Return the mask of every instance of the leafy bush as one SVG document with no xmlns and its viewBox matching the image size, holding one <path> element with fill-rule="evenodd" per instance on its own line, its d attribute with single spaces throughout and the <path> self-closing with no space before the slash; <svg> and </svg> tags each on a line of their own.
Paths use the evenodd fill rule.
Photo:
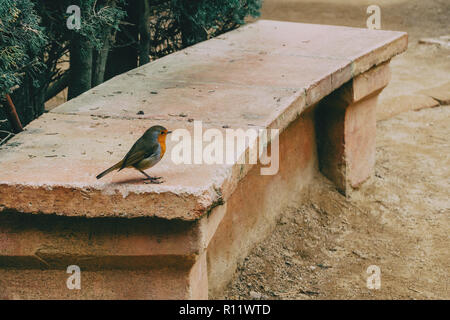
<svg viewBox="0 0 450 320">
<path fill-rule="evenodd" d="M 34 4 L 29 0 L 0 0 L 0 95 L 3 96 L 7 93 L 10 93 L 14 87 L 20 85 L 23 77 L 27 73 L 35 75 L 42 66 L 42 58 L 43 49 L 47 41 L 42 28 L 39 25 L 40 18 L 36 14 L 33 8 Z M 38 82 L 34 81 L 34 85 L 39 86 Z"/>
</svg>

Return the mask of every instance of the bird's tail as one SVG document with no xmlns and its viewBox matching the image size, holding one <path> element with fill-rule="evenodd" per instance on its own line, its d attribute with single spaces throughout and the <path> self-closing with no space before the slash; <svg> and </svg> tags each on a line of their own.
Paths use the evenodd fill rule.
<svg viewBox="0 0 450 320">
<path fill-rule="evenodd" d="M 102 178 L 102 177 L 111 172 L 114 170 L 121 168 L 122 164 L 122 161 L 119 162 L 113 166 L 104 171 L 95 177 L 98 179 Z"/>
</svg>

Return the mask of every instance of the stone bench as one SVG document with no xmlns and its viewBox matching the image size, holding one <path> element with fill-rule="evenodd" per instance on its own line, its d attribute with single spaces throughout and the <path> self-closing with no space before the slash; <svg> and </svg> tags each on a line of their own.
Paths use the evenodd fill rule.
<svg viewBox="0 0 450 320">
<path fill-rule="evenodd" d="M 372 175 L 375 158 L 375 112 L 377 95 L 389 82 L 389 59 L 407 48 L 407 34 L 396 32 L 262 20 L 172 54 L 119 76 L 66 103 L 37 119 L 0 149 L 0 298 L 115 299 L 203 299 L 219 294 L 234 273 L 238 261 L 246 256 L 253 245 L 264 238 L 273 229 L 278 213 L 292 201 L 301 199 L 304 188 L 314 182 L 314 176 L 320 171 L 331 180 L 342 193 L 348 194 Z M 192 133 L 198 120 L 204 129 L 279 129 L 279 169 L 276 175 L 260 175 L 261 164 L 174 164 L 169 153 L 176 143 L 168 138 L 168 151 L 162 161 L 147 172 L 164 178 L 164 184 L 144 184 L 138 171 L 124 170 L 96 181 L 95 175 L 123 157 L 135 140 L 151 125 L 160 124 L 171 130 L 183 128 Z M 68 265 L 78 265 L 81 270 L 81 289 L 68 290 Z"/>
</svg>

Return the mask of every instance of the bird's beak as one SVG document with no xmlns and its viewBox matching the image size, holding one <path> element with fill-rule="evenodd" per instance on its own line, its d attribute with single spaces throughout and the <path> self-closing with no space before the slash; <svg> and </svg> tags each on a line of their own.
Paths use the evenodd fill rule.
<svg viewBox="0 0 450 320">
<path fill-rule="evenodd" d="M 167 131 L 167 134 L 169 134 L 173 132 L 174 131 Z"/>
</svg>

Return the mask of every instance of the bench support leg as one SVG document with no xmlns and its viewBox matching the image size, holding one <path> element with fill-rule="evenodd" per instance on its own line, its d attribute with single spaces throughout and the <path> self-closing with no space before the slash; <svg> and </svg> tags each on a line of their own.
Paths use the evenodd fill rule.
<svg viewBox="0 0 450 320">
<path fill-rule="evenodd" d="M 376 108 L 378 95 L 388 83 L 390 78 L 390 72 L 388 63 L 375 67 L 354 78 L 322 100 L 318 105 L 316 111 L 316 127 L 318 146 L 319 166 L 322 173 L 333 182 L 341 193 L 349 195 L 353 189 L 357 188 L 373 174 L 375 162 L 376 128 Z"/>
</svg>

